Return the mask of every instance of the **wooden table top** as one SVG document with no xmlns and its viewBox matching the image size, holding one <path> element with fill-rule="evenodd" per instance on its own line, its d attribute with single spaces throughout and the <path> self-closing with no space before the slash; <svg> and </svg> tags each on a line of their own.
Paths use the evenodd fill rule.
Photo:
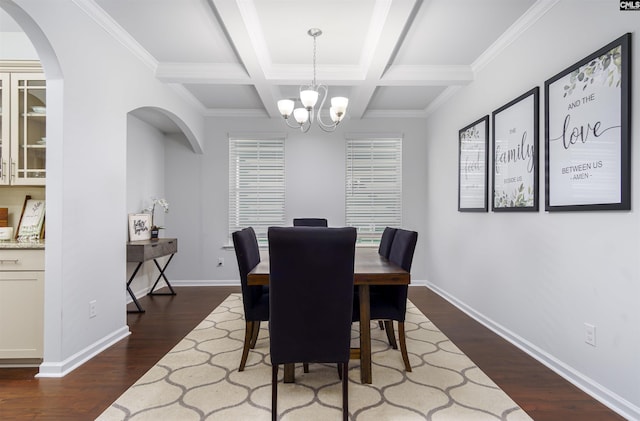
<svg viewBox="0 0 640 421">
<path fill-rule="evenodd" d="M 410 284 L 410 273 L 388 261 L 379 255 L 376 248 L 357 247 L 355 255 L 354 272 L 354 285 L 403 285 Z M 261 262 L 247 275 L 248 285 L 269 285 L 269 258 L 267 250 L 261 253 Z"/>
</svg>

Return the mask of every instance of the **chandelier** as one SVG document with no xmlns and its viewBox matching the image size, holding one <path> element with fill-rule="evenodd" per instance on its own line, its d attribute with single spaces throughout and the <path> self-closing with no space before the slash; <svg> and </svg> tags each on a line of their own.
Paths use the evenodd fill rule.
<svg viewBox="0 0 640 421">
<path fill-rule="evenodd" d="M 319 85 L 316 81 L 316 47 L 317 37 L 321 35 L 322 31 L 316 28 L 312 28 L 307 31 L 309 36 L 313 37 L 313 79 L 311 85 L 307 86 L 300 86 L 300 100 L 302 107 L 294 108 L 296 102 L 292 99 L 284 99 L 277 102 L 279 111 L 289 127 L 299 129 L 304 133 L 308 132 L 314 121 L 317 120 L 318 125 L 324 132 L 331 132 L 335 130 L 337 126 L 344 117 L 348 103 L 348 98 L 344 97 L 335 97 L 331 98 L 331 106 L 329 110 L 329 114 L 332 121 L 329 125 L 322 121 L 320 113 L 328 96 L 328 87 L 325 85 Z M 322 99 L 316 112 L 315 107 L 320 95 L 322 91 Z M 290 118 L 292 114 L 295 121 L 292 123 Z"/>
</svg>

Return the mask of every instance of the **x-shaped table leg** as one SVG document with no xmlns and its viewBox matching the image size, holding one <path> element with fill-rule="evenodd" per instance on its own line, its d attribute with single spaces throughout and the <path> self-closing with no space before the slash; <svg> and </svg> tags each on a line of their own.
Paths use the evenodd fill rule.
<svg viewBox="0 0 640 421">
<path fill-rule="evenodd" d="M 156 280 L 148 295 L 176 295 L 176 294 L 164 273 L 165 270 L 175 254 L 171 254 L 171 255 L 163 267 L 162 268 L 154 257 L 153 261 L 160 272 L 160 274 Z M 171 292 L 167 293 L 161 293 L 153 292 L 161 278 L 163 278 Z"/>
<path fill-rule="evenodd" d="M 130 287 L 130 285 L 142 265 L 143 262 L 138 262 L 138 263 L 134 271 L 131 276 L 127 282 L 127 286 L 126 287 L 128 292 L 137 308 L 137 310 L 129 310 L 126 312 L 131 313 L 141 313 L 145 312 L 145 311 L 140 304 L 134 294 Z"/>
</svg>

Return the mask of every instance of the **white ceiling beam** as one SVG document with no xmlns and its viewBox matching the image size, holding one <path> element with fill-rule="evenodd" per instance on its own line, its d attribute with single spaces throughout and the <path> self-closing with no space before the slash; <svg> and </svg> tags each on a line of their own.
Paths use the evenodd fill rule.
<svg viewBox="0 0 640 421">
<path fill-rule="evenodd" d="M 399 0 L 387 1 L 377 0 L 373 18 L 366 37 L 367 42 L 362 55 L 362 66 L 365 70 L 365 79 L 355 91 L 353 97 L 349 98 L 349 107 L 347 112 L 350 118 L 362 118 L 378 84 L 382 78 L 388 65 L 396 50 L 398 43 L 402 41 L 407 25 L 410 25 L 414 14 L 414 9 L 420 0 Z"/>
<path fill-rule="evenodd" d="M 255 34 L 261 34 L 262 30 L 253 6 L 252 2 L 247 0 L 209 0 L 212 7 L 214 7 L 232 43 L 240 61 L 243 65 L 259 96 L 268 115 L 272 117 L 280 117 L 275 101 L 271 84 L 267 82 L 261 61 L 265 59 L 261 56 L 267 53 L 266 46 L 262 45 L 258 48 L 255 44 L 260 44 L 261 38 Z M 246 19 L 251 20 L 251 24 L 247 25 Z"/>
<path fill-rule="evenodd" d="M 366 78 L 365 69 L 358 65 L 325 65 L 317 69 L 317 78 L 321 83 L 326 84 L 350 85 L 356 82 L 361 82 Z M 272 65 L 266 73 L 266 79 L 279 84 L 309 84 L 313 73 L 313 68 L 309 65 Z"/>
</svg>

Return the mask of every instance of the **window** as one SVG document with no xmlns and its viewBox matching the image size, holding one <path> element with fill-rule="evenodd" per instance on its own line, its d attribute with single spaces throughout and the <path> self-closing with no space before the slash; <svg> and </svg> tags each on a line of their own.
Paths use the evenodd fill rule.
<svg viewBox="0 0 640 421">
<path fill-rule="evenodd" d="M 375 139 L 369 138 L 347 139 L 346 174 L 346 225 L 358 228 L 358 244 L 367 244 L 378 245 L 383 230 L 386 226 L 400 227 L 402 220 L 402 139 L 398 138 Z"/>
<path fill-rule="evenodd" d="M 263 139 L 255 140 L 240 138 L 230 138 L 229 151 L 229 243 L 233 232 L 250 226 L 254 228 L 258 241 L 262 245 L 267 245 L 267 230 L 269 226 L 284 226 L 285 187 L 284 158 L 284 138 Z"/>
</svg>

